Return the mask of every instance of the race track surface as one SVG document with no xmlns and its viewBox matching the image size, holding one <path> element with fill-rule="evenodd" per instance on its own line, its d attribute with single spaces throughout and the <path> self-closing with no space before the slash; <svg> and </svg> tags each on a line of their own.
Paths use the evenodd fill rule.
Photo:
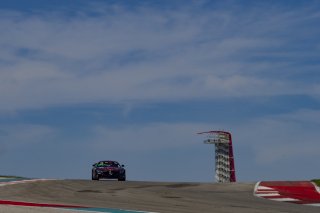
<svg viewBox="0 0 320 213">
<path fill-rule="evenodd" d="M 5 200 L 46 203 L 87 206 L 91 207 L 110 208 L 137 210 L 154 212 L 173 213 L 194 213 L 199 212 L 204 213 L 208 212 L 227 213 L 231 212 L 244 213 L 267 213 L 271 212 L 292 213 L 302 212 L 307 213 L 319 212 L 319 207 L 315 207 L 271 201 L 252 196 L 255 183 L 250 184 L 244 183 L 229 184 L 199 183 L 172 183 L 150 182 L 139 182 L 129 181 L 123 182 L 111 181 L 71 180 L 48 180 L 50 181 L 31 182 L 20 184 L 2 186 L 0 192 L 0 199 Z M 0 212 L 20 213 L 21 212 L 50 212 L 54 213 L 61 212 L 71 213 L 77 211 L 68 211 L 60 209 L 53 209 L 40 207 L 20 207 L 0 205 Z"/>
</svg>

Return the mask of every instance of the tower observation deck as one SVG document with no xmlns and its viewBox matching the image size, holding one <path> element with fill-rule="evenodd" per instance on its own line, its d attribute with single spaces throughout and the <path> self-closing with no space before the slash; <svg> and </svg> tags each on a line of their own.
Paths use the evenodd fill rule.
<svg viewBox="0 0 320 213">
<path fill-rule="evenodd" d="M 207 131 L 209 132 L 204 132 L 198 133 L 206 136 L 206 139 L 204 141 L 205 144 L 214 144 L 215 146 L 215 177 L 217 181 L 218 182 L 222 183 L 231 182 L 236 182 L 236 179 L 235 168 L 233 150 L 231 133 L 224 131 Z"/>
</svg>

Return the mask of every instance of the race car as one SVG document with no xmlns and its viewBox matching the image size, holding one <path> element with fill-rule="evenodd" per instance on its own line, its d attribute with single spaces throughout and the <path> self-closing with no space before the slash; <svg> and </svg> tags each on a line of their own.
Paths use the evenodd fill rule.
<svg viewBox="0 0 320 213">
<path fill-rule="evenodd" d="M 124 165 L 120 165 L 117 161 L 113 161 L 107 160 L 109 161 L 100 161 L 92 165 L 92 180 L 107 179 L 118 179 L 118 181 L 126 181 L 126 170 L 124 169 Z"/>
</svg>

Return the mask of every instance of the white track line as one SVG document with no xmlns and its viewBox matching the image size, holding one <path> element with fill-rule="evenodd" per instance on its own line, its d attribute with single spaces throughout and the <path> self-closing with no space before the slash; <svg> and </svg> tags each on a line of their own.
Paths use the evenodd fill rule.
<svg viewBox="0 0 320 213">
<path fill-rule="evenodd" d="M 303 205 L 311 206 L 315 206 L 320 207 L 320 203 L 313 203 L 311 204 L 305 204 Z"/>
<path fill-rule="evenodd" d="M 284 198 L 267 198 L 267 199 L 275 201 L 286 202 L 294 202 L 299 201 L 301 200 L 297 199 L 286 197 L 282 197 Z"/>
</svg>

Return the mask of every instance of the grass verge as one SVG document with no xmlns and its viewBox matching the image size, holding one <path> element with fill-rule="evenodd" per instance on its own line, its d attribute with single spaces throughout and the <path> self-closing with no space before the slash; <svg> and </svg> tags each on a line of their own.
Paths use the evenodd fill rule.
<svg viewBox="0 0 320 213">
<path fill-rule="evenodd" d="M 317 186 L 319 186 L 320 188 L 320 179 L 314 179 L 310 181 L 314 182 Z"/>
</svg>

